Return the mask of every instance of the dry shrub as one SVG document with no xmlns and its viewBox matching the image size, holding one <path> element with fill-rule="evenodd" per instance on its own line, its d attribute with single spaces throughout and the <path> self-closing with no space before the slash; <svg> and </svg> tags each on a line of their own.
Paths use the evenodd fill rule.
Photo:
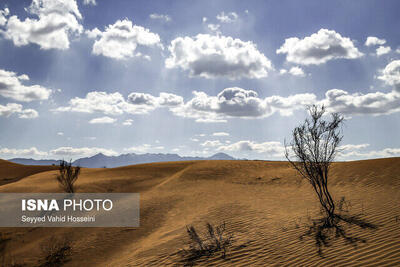
<svg viewBox="0 0 400 267">
<path fill-rule="evenodd" d="M 64 191 L 68 193 L 74 193 L 75 189 L 74 184 L 78 178 L 80 171 L 81 168 L 79 166 L 75 167 L 73 167 L 71 161 L 69 163 L 64 160 L 60 161 L 59 175 L 57 176 L 57 180 Z"/>
<path fill-rule="evenodd" d="M 72 244 L 71 240 L 67 236 L 59 237 L 52 236 L 52 237 L 45 241 L 40 246 L 42 253 L 44 259 L 42 264 L 39 265 L 42 267 L 50 267 L 61 266 L 65 263 L 69 261 L 72 253 Z"/>
<path fill-rule="evenodd" d="M 221 225 L 214 227 L 211 223 L 206 223 L 206 232 L 202 234 L 198 233 L 194 226 L 187 226 L 186 229 L 189 238 L 188 247 L 187 249 L 184 249 L 180 252 L 184 258 L 185 262 L 192 262 L 204 256 L 210 256 L 218 252 L 222 253 L 221 254 L 221 258 L 225 258 L 228 248 L 232 245 L 233 239 L 233 234 L 228 234 L 226 230 L 226 225 L 224 221 Z"/>
</svg>

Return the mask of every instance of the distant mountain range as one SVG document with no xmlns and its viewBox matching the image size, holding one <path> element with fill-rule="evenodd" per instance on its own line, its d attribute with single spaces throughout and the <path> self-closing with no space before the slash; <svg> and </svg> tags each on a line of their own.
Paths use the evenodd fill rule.
<svg viewBox="0 0 400 267">
<path fill-rule="evenodd" d="M 92 168 L 101 168 L 105 167 L 110 168 L 123 166 L 137 164 L 157 162 L 175 161 L 198 160 L 236 160 L 236 159 L 224 153 L 218 153 L 212 156 L 208 157 L 183 157 L 176 154 L 164 154 L 160 153 L 156 154 L 151 153 L 141 154 L 130 153 L 117 156 L 107 156 L 101 153 L 100 153 L 90 157 L 81 158 L 76 160 L 71 163 L 75 166 L 78 166 Z M 40 160 L 21 158 L 14 158 L 8 160 L 15 163 L 27 165 L 58 165 L 61 160 Z"/>
</svg>

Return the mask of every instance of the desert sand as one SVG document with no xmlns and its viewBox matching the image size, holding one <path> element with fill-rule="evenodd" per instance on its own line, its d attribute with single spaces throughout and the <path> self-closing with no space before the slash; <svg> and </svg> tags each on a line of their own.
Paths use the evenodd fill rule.
<svg viewBox="0 0 400 267">
<path fill-rule="evenodd" d="M 178 251 L 187 245 L 186 225 L 193 225 L 202 231 L 206 222 L 218 224 L 225 220 L 229 232 L 234 235 L 234 242 L 225 259 L 217 255 L 201 258 L 195 263 L 200 266 L 390 266 L 400 265 L 400 158 L 382 159 L 334 163 L 331 170 L 330 189 L 336 201 L 343 197 L 350 202 L 350 214 L 361 214 L 368 222 L 378 225 L 377 229 L 362 229 L 356 226 L 349 226 L 345 229 L 350 234 L 365 239 L 366 243 L 348 244 L 342 239 L 335 239 L 330 246 L 323 249 L 323 254 L 319 256 L 313 237 L 298 238 L 305 232 L 309 218 L 316 218 L 320 215 L 318 201 L 306 180 L 302 180 L 286 162 L 252 161 L 199 161 L 144 164 L 110 169 L 83 169 L 76 184 L 78 192 L 137 192 L 141 194 L 140 228 L 1 228 L 3 235 L 10 239 L 6 246 L 6 259 L 29 266 L 36 266 L 43 258 L 39 245 L 53 236 L 68 235 L 73 241 L 73 251 L 70 261 L 64 266 L 178 266 L 183 265 Z M 44 167 L 26 166 L 0 161 L 0 192 L 62 192 L 56 180 L 57 171 L 54 166 Z"/>
</svg>

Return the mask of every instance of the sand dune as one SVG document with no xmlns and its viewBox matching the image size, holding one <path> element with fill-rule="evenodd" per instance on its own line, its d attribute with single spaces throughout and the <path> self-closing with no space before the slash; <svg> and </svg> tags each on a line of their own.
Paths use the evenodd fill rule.
<svg viewBox="0 0 400 267">
<path fill-rule="evenodd" d="M 22 165 L 3 160 L 0 159 L 0 185 L 2 185 L 13 182 L 18 181 L 18 180 L 31 175 L 42 172 L 56 169 L 58 167 L 52 166 L 30 166 Z"/>
<path fill-rule="evenodd" d="M 221 266 L 386 266 L 400 264 L 400 158 L 334 163 L 330 183 L 332 194 L 338 201 L 343 195 L 351 204 L 351 213 L 363 213 L 366 220 L 379 226 L 376 230 L 364 229 L 353 226 L 346 228 L 349 234 L 367 239 L 365 243 L 359 243 L 357 247 L 346 243 L 341 239 L 334 240 L 330 247 L 324 248 L 322 257 L 316 251 L 315 241 L 310 237 L 299 238 L 308 223 L 308 217 L 314 218 L 318 216 L 319 205 L 310 186 L 295 173 L 286 162 L 242 161 L 195 161 L 146 164 L 110 169 L 83 169 L 77 183 L 77 192 L 139 192 L 141 196 L 141 226 L 137 228 L 61 228 L 57 229 L 41 228 L 4 228 L 0 231 L 11 240 L 7 244 L 7 257 L 31 265 L 37 264 L 43 257 L 40 251 L 40 244 L 51 236 L 67 234 L 74 240 L 72 258 L 65 266 L 178 266 L 182 264 L 178 251 L 185 246 L 186 238 L 185 226 L 190 224 L 202 229 L 207 221 L 216 224 L 225 220 L 229 232 L 233 233 L 235 241 L 226 259 L 216 256 L 200 258 L 196 263 L 201 266 L 208 265 Z M 35 168 L 1 161 L 0 180 L 14 178 L 0 186 L 0 192 L 62 192 L 55 179 L 57 171 L 50 167 Z"/>
</svg>

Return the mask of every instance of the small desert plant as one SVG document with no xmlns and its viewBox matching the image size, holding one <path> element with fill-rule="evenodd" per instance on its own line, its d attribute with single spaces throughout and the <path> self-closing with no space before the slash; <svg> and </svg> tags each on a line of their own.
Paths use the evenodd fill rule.
<svg viewBox="0 0 400 267">
<path fill-rule="evenodd" d="M 206 223 L 206 233 L 199 235 L 197 231 L 194 226 L 187 226 L 186 229 L 189 239 L 188 249 L 183 249 L 181 252 L 184 257 L 186 261 L 191 262 L 204 256 L 210 256 L 217 252 L 221 252 L 221 257 L 225 259 L 228 248 L 232 245 L 233 239 L 233 234 L 228 234 L 226 231 L 226 226 L 225 222 L 220 225 L 215 227 L 211 223 Z"/>
<path fill-rule="evenodd" d="M 332 113 L 330 121 L 322 119 L 326 111 L 324 106 L 320 107 L 316 105 L 312 105 L 308 109 L 311 119 L 307 118 L 303 124 L 295 128 L 292 133 L 293 138 L 290 144 L 285 144 L 285 156 L 294 169 L 298 171 L 300 175 L 309 181 L 313 188 L 326 215 L 326 222 L 327 226 L 332 226 L 335 219 L 335 203 L 328 189 L 328 177 L 330 166 L 337 154 L 339 145 L 343 137 L 340 130 L 344 117 L 337 113 Z M 294 155 L 294 161 L 291 156 L 292 152 Z"/>
<path fill-rule="evenodd" d="M 39 266 L 44 267 L 61 266 L 68 261 L 72 253 L 72 242 L 68 237 L 64 236 L 58 238 L 53 236 L 49 239 L 44 241 L 41 245 L 41 250 L 44 258 L 44 262 Z"/>
<path fill-rule="evenodd" d="M 309 113 L 311 118 L 307 118 L 304 123 L 294 129 L 292 133 L 292 140 L 288 145 L 285 141 L 285 156 L 293 168 L 312 185 L 320 203 L 323 216 L 319 219 L 313 220 L 307 232 L 299 238 L 306 236 L 314 236 L 318 249 L 318 253 L 322 254 L 321 246 L 328 246 L 333 233 L 336 238 L 341 237 L 349 243 L 356 245 L 359 242 L 366 242 L 363 239 L 347 235 L 345 229 L 342 225 L 343 223 L 356 225 L 362 228 L 376 229 L 377 226 L 365 221 L 358 215 L 353 216 L 345 214 L 349 212 L 350 203 L 343 198 L 339 202 L 335 202 L 329 191 L 328 180 L 330 167 L 339 151 L 339 145 L 343 137 L 341 133 L 341 127 L 345 118 L 338 113 L 331 113 L 331 120 L 326 120 L 322 117 L 326 112 L 326 108 L 313 105 L 308 108 Z"/>
<path fill-rule="evenodd" d="M 80 168 L 79 166 L 75 167 L 73 167 L 71 161 L 69 163 L 63 160 L 61 162 L 60 160 L 59 175 L 57 176 L 57 180 L 64 191 L 68 193 L 74 193 L 75 191 L 74 183 L 76 182 L 80 173 Z"/>
</svg>

